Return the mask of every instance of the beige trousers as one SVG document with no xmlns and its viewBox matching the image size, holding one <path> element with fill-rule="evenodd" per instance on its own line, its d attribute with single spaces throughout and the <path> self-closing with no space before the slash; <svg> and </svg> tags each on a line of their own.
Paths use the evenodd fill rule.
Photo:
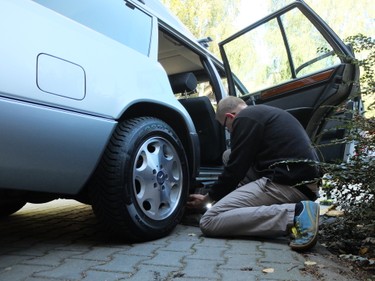
<svg viewBox="0 0 375 281">
<path fill-rule="evenodd" d="M 249 236 L 272 237 L 279 236 L 287 234 L 288 230 L 294 223 L 294 218 L 295 204 L 301 201 L 308 200 L 308 198 L 296 188 L 289 186 L 272 183 L 268 178 L 262 178 L 246 184 L 238 188 L 223 198 L 206 211 L 200 221 L 200 228 L 205 235 L 214 237 L 227 236 Z"/>
</svg>

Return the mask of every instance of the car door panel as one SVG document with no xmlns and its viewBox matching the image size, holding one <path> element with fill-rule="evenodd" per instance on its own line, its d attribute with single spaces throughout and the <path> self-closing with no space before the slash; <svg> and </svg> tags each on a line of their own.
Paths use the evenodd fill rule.
<svg viewBox="0 0 375 281">
<path fill-rule="evenodd" d="M 329 117 L 337 114 L 338 107 L 357 94 L 358 66 L 353 63 L 354 57 L 351 51 L 310 7 L 302 1 L 297 1 L 240 31 L 219 44 L 224 63 L 228 81 L 229 94 L 241 97 L 249 104 L 265 104 L 281 108 L 289 112 L 297 118 L 304 127 L 312 140 L 318 144 L 324 139 L 342 138 L 342 131 L 332 134 L 332 130 L 324 136 L 324 128 L 333 127 Z M 330 160 L 344 157 L 336 153 L 329 156 Z M 326 159 L 326 152 L 322 154 L 322 159 Z M 241 84 L 235 83 L 241 79 Z"/>
<path fill-rule="evenodd" d="M 332 110 L 332 106 L 339 104 L 347 98 L 347 94 L 350 93 L 348 86 L 342 85 L 342 78 L 350 65 L 343 64 L 331 69 L 283 84 L 261 92 L 256 100 L 257 104 L 266 104 L 281 108 L 286 110 L 296 117 L 307 130 L 308 134 L 312 137 L 314 133 L 312 129 L 315 125 L 309 122 L 316 122 L 314 115 L 322 116 L 322 112 L 327 112 Z"/>
</svg>

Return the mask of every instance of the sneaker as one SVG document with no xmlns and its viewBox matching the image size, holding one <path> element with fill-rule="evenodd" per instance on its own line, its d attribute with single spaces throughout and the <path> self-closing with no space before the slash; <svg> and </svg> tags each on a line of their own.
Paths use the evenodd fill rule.
<svg viewBox="0 0 375 281">
<path fill-rule="evenodd" d="M 302 251 L 307 250 L 313 247 L 317 243 L 318 235 L 319 216 L 320 210 L 319 204 L 311 201 L 302 201 L 303 208 L 301 213 L 294 218 L 295 225 L 292 227 L 291 231 L 294 238 L 289 245 L 292 249 L 298 251 Z"/>
</svg>

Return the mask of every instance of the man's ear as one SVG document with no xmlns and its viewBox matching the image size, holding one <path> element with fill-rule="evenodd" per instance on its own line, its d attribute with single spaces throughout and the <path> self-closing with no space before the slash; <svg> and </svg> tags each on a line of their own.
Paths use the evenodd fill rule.
<svg viewBox="0 0 375 281">
<path fill-rule="evenodd" d="M 233 119 L 235 117 L 235 113 L 231 112 L 233 113 L 226 113 L 225 116 Z"/>
</svg>

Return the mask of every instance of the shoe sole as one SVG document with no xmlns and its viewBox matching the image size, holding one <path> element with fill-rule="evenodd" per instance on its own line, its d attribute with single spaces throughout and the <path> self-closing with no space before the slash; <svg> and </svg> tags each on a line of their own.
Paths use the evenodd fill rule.
<svg viewBox="0 0 375 281">
<path fill-rule="evenodd" d="M 302 245 L 295 245 L 291 242 L 289 245 L 290 246 L 292 250 L 299 251 L 305 251 L 310 249 L 316 245 L 318 238 L 318 231 L 319 221 L 320 207 L 318 204 L 317 207 L 315 217 L 316 217 L 315 222 L 314 221 L 317 230 L 313 238 L 309 243 Z M 310 208 L 308 208 L 308 212 L 310 212 Z M 310 202 L 309 204 L 311 204 Z"/>
</svg>

